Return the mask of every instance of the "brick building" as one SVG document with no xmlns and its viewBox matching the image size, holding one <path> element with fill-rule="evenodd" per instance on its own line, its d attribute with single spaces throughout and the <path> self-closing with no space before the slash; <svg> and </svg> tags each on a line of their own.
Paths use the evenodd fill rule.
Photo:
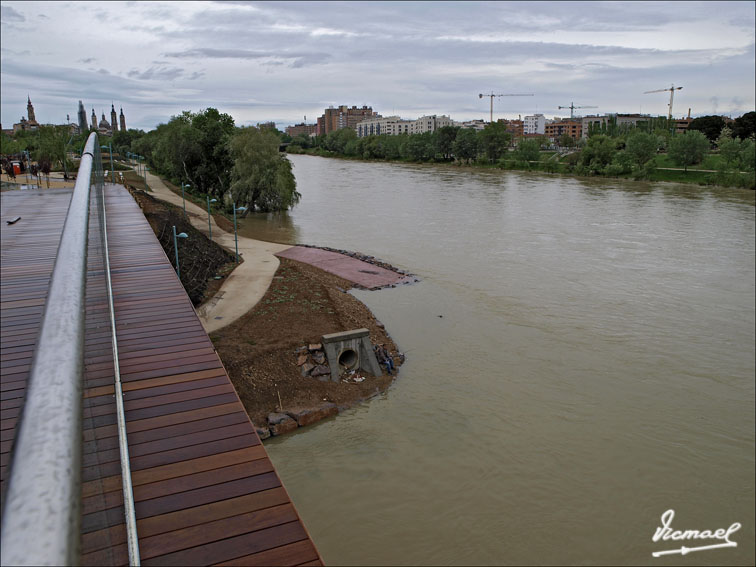
<svg viewBox="0 0 756 567">
<path fill-rule="evenodd" d="M 561 136 L 565 134 L 570 136 L 576 141 L 580 138 L 583 132 L 582 123 L 580 120 L 567 120 L 556 121 L 545 125 L 545 135 L 552 140 L 555 141 Z"/>
<path fill-rule="evenodd" d="M 286 127 L 285 131 L 289 136 L 294 137 L 304 134 L 304 135 L 309 136 L 316 133 L 317 129 L 317 124 L 311 124 L 302 123 Z"/>
<path fill-rule="evenodd" d="M 316 133 L 319 135 L 325 135 L 331 132 L 344 128 L 355 128 L 357 124 L 367 119 L 378 116 L 371 107 L 365 106 L 359 108 L 355 106 L 349 107 L 344 105 L 335 108 L 331 107 L 325 110 L 323 115 L 318 119 Z"/>
</svg>

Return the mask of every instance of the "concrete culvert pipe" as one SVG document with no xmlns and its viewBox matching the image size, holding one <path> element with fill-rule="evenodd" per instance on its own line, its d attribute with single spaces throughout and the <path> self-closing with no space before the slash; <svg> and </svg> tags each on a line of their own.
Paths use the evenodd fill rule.
<svg viewBox="0 0 756 567">
<path fill-rule="evenodd" d="M 351 370 L 357 368 L 359 365 L 359 359 L 357 354 L 354 350 L 350 349 L 346 349 L 342 351 L 338 358 L 338 362 L 340 366 L 344 366 L 346 370 Z"/>
</svg>

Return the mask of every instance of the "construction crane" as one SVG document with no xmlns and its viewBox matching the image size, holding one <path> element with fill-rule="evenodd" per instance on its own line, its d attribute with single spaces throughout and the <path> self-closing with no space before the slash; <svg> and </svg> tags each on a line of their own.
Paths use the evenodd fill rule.
<svg viewBox="0 0 756 567">
<path fill-rule="evenodd" d="M 684 87 L 675 87 L 673 83 L 670 88 L 661 89 L 649 91 L 644 92 L 643 94 L 647 94 L 654 93 L 670 91 L 670 96 L 668 118 L 671 124 L 673 104 L 674 92 L 676 90 L 680 90 Z"/>
<path fill-rule="evenodd" d="M 573 101 L 570 106 L 558 106 L 558 109 L 565 109 L 569 108 L 571 111 L 570 116 L 570 120 L 572 120 L 574 116 L 574 109 L 595 108 L 599 108 L 596 106 L 575 106 Z"/>
<path fill-rule="evenodd" d="M 528 94 L 496 94 L 492 93 L 490 94 L 479 94 L 479 98 L 483 98 L 485 96 L 490 97 L 490 122 L 493 123 L 492 115 L 493 117 L 493 101 L 494 97 L 515 96 L 535 96 L 532 93 Z"/>
</svg>

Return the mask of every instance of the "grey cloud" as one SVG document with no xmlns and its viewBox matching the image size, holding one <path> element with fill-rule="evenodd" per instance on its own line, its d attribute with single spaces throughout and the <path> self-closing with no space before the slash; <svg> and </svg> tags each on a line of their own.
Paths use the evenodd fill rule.
<svg viewBox="0 0 756 567">
<path fill-rule="evenodd" d="M 110 75 L 110 73 L 107 69 L 101 68 L 96 71 L 98 74 L 105 75 Z"/>
<path fill-rule="evenodd" d="M 0 8 L 0 19 L 4 23 L 16 23 L 25 22 L 26 20 L 25 16 L 10 6 L 2 5 Z"/>
<path fill-rule="evenodd" d="M 176 67 L 162 67 L 154 66 L 144 71 L 140 71 L 136 69 L 130 71 L 126 74 L 130 78 L 142 80 L 150 80 L 154 79 L 163 80 L 173 80 L 179 78 L 184 74 L 184 70 Z"/>
<path fill-rule="evenodd" d="M 92 63 L 96 61 L 96 58 L 92 57 L 87 58 L 78 60 L 78 62 L 86 64 Z"/>
<path fill-rule="evenodd" d="M 164 57 L 185 58 L 231 59 L 255 60 L 271 59 L 267 64 L 275 66 L 285 64 L 288 60 L 288 65 L 293 68 L 300 68 L 305 66 L 325 63 L 332 58 L 330 54 L 321 52 L 303 53 L 290 53 L 275 51 L 261 51 L 242 49 L 197 48 L 181 52 L 164 53 Z"/>
</svg>

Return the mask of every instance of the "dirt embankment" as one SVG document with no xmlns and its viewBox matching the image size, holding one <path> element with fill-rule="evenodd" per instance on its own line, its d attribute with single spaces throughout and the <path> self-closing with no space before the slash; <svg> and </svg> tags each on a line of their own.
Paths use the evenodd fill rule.
<svg viewBox="0 0 756 567">
<path fill-rule="evenodd" d="M 383 326 L 363 303 L 346 292 L 353 285 L 348 281 L 297 261 L 281 258 L 280 265 L 266 294 L 254 308 L 237 320 L 209 335 L 249 415 L 262 438 L 283 433 L 333 415 L 387 389 L 397 373 L 374 376 L 362 370 L 346 381 L 334 382 L 303 375 L 301 361 L 309 346 L 320 343 L 322 335 L 367 327 L 372 345 L 383 345 L 397 367 L 402 363 L 403 357 Z M 232 253 L 210 241 L 184 218 L 180 209 L 138 190 L 131 190 L 170 259 L 174 258 L 172 227 L 191 236 L 179 242 L 182 281 L 196 307 L 212 297 L 234 266 Z"/>
<path fill-rule="evenodd" d="M 311 345 L 320 343 L 322 335 L 367 327 L 373 345 L 383 345 L 398 366 L 403 358 L 383 326 L 364 304 L 345 291 L 351 287 L 350 282 L 300 262 L 282 258 L 281 264 L 267 293 L 254 309 L 235 322 L 211 334 L 211 338 L 252 420 L 265 437 L 267 428 L 274 434 L 284 432 L 287 426 L 279 427 L 277 413 L 289 414 L 294 422 L 300 424 L 331 415 L 385 390 L 395 377 L 386 373 L 377 377 L 361 370 L 362 381 L 322 381 L 310 376 L 303 376 L 300 355 Z M 303 413 L 313 417 L 300 418 Z"/>
</svg>

